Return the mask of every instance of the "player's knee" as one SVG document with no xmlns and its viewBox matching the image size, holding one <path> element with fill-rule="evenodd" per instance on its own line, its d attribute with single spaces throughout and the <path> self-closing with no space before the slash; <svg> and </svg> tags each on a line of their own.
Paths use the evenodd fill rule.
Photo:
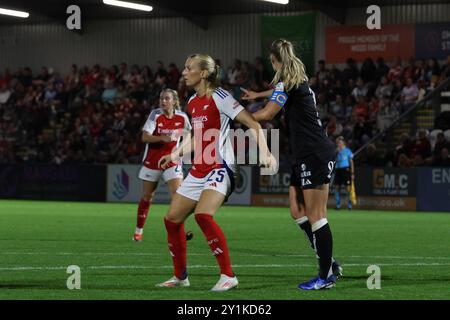
<svg viewBox="0 0 450 320">
<path fill-rule="evenodd" d="M 170 211 L 166 214 L 165 219 L 173 223 L 179 224 L 184 222 L 184 218 L 174 212 L 170 212 Z"/>
<path fill-rule="evenodd" d="M 145 201 L 152 202 L 153 198 L 153 193 L 148 193 L 144 192 L 142 196 L 142 197 Z"/>
</svg>

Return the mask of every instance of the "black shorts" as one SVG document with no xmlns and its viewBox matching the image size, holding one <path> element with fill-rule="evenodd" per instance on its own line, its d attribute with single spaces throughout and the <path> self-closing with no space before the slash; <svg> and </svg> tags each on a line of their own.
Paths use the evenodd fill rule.
<svg viewBox="0 0 450 320">
<path fill-rule="evenodd" d="M 334 171 L 335 161 L 335 156 L 321 157 L 315 154 L 309 156 L 301 159 L 297 159 L 292 167 L 291 178 L 291 186 L 295 186 L 299 187 L 303 189 L 313 189 L 320 185 L 326 184 L 330 183 L 331 177 Z"/>
<path fill-rule="evenodd" d="M 337 168 L 335 172 L 335 174 L 333 184 L 336 186 L 342 186 L 340 185 L 350 186 L 351 184 L 351 175 L 350 168 Z"/>
</svg>

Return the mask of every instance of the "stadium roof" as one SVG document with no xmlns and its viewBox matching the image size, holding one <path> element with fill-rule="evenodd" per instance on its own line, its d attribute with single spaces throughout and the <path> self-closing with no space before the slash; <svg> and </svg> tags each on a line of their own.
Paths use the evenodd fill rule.
<svg viewBox="0 0 450 320">
<path fill-rule="evenodd" d="M 290 0 L 289 5 L 283 5 L 257 0 L 128 0 L 153 6 L 154 10 L 150 13 L 104 5 L 102 0 L 0 0 L 0 7 L 30 12 L 30 19 L 19 19 L 0 15 L 0 24 L 46 23 L 50 22 L 65 23 L 67 18 L 66 9 L 70 4 L 76 4 L 80 6 L 82 14 L 82 21 L 105 19 L 122 19 L 168 17 L 183 17 L 189 19 L 203 29 L 207 29 L 208 23 L 207 16 L 221 14 L 265 13 L 319 10 L 341 23 L 345 23 L 345 9 L 351 7 L 364 7 L 374 3 L 370 0 L 342 0 L 338 1 L 322 0 Z M 448 0 L 380 0 L 375 2 L 380 6 L 397 5 L 402 5 L 442 3 L 448 3 Z"/>
</svg>

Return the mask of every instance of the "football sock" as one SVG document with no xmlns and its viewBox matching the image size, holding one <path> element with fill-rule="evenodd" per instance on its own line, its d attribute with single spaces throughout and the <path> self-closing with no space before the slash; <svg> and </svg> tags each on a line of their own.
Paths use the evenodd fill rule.
<svg viewBox="0 0 450 320">
<path fill-rule="evenodd" d="M 333 274 L 332 269 L 332 248 L 333 242 L 331 230 L 329 226 L 328 222 L 326 218 L 322 218 L 314 223 L 311 227 L 312 229 L 316 251 L 319 257 L 319 275 L 321 279 L 326 279 Z"/>
<path fill-rule="evenodd" d="M 234 277 L 234 274 L 232 270 L 231 265 L 226 239 L 224 234 L 218 224 L 214 221 L 212 216 L 208 214 L 196 214 L 195 217 L 196 221 L 204 234 L 214 256 L 215 256 L 218 263 L 220 267 L 221 273 L 226 275 L 230 277 Z"/>
<path fill-rule="evenodd" d="M 311 230 L 311 225 L 307 217 L 305 216 L 300 218 L 295 220 L 295 221 L 302 230 L 304 231 L 305 235 L 309 242 L 311 247 L 315 250 L 314 246 L 312 228 Z"/>
<path fill-rule="evenodd" d="M 295 221 L 298 225 L 304 232 L 307 239 L 308 240 L 309 240 L 311 248 L 316 252 L 316 258 L 319 258 L 319 256 L 318 256 L 315 248 L 314 245 L 313 235 L 311 225 L 307 217 L 305 216 L 300 218 L 295 220 Z M 332 263 L 336 262 L 335 261 L 335 260 L 332 256 Z"/>
<path fill-rule="evenodd" d="M 139 203 L 137 214 L 137 228 L 142 229 L 143 229 L 144 226 L 147 218 L 150 205 L 150 202 L 145 200 L 141 198 L 140 202 Z"/>
<path fill-rule="evenodd" d="M 165 226 L 167 231 L 168 237 L 168 244 L 169 250 L 173 260 L 174 270 L 174 275 L 179 279 L 184 279 L 187 277 L 186 264 L 186 238 L 184 228 L 184 224 L 178 224 L 170 221 L 164 218 Z"/>
</svg>

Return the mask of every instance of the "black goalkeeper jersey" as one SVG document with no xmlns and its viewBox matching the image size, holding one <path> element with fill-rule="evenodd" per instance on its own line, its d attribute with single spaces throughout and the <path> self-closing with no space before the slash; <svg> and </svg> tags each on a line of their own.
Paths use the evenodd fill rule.
<svg viewBox="0 0 450 320">
<path fill-rule="evenodd" d="M 285 114 L 285 118 L 288 125 L 290 146 L 292 154 L 295 159 L 302 159 L 312 154 L 316 154 L 319 158 L 324 159 L 333 158 L 336 153 L 334 145 L 327 136 L 318 115 L 314 93 L 310 88 L 306 81 L 297 88 L 292 88 L 289 92 L 285 92 L 288 97 L 286 102 L 283 107 Z M 276 90 L 284 89 L 282 83 L 279 83 Z"/>
</svg>

